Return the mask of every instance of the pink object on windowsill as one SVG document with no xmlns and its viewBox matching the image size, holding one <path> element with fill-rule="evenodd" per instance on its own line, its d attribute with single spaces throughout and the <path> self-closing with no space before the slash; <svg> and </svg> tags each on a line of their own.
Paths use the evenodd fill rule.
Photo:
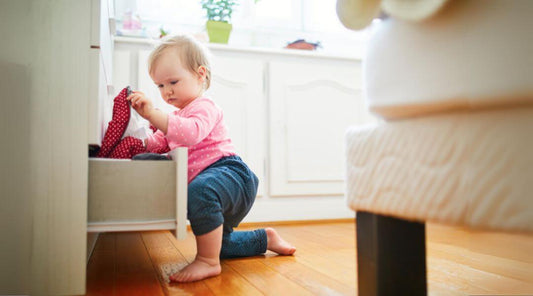
<svg viewBox="0 0 533 296">
<path fill-rule="evenodd" d="M 124 14 L 123 23 L 123 29 L 126 30 L 141 30 L 142 28 L 142 24 L 139 15 L 135 14 L 135 15 L 130 11 L 129 11 Z"/>
</svg>

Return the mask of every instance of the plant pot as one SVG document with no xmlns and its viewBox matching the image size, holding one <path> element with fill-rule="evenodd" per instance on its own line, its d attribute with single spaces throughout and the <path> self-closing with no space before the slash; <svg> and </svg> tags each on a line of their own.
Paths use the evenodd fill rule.
<svg viewBox="0 0 533 296">
<path fill-rule="evenodd" d="M 214 21 L 210 20 L 206 22 L 206 27 L 209 38 L 210 43 L 220 43 L 227 44 L 229 39 L 230 33 L 232 29 L 232 24 L 231 24 L 224 22 Z"/>
</svg>

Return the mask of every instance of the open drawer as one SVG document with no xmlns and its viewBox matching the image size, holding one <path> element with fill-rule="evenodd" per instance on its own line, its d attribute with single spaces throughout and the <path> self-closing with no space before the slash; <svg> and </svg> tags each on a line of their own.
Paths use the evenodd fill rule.
<svg viewBox="0 0 533 296">
<path fill-rule="evenodd" d="M 89 158 L 88 219 L 88 232 L 129 231 L 160 230 L 175 230 L 176 238 L 181 239 L 185 238 L 186 232 L 187 197 L 187 148 L 178 148 L 168 153 L 174 161 L 123 160 L 115 159 Z"/>
</svg>

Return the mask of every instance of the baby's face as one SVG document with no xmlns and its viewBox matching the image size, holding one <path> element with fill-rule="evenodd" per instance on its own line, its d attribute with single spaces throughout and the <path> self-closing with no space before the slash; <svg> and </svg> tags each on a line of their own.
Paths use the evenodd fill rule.
<svg viewBox="0 0 533 296">
<path fill-rule="evenodd" d="M 156 60 L 151 77 L 160 91 L 161 95 L 165 102 L 178 108 L 183 108 L 200 95 L 203 89 L 203 77 L 196 73 L 191 73 L 183 64 L 178 54 L 175 50 L 167 50 Z"/>
</svg>

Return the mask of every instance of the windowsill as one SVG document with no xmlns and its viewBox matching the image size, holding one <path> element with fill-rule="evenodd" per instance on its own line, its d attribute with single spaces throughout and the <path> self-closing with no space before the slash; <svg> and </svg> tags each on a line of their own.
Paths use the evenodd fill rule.
<svg viewBox="0 0 533 296">
<path fill-rule="evenodd" d="M 241 52 L 263 54 L 271 54 L 291 56 L 324 58 L 339 59 L 359 61 L 361 60 L 361 56 L 353 55 L 337 54 L 325 52 L 320 50 L 316 51 L 301 50 L 295 49 L 273 48 L 250 46 L 239 46 L 228 44 L 205 43 L 209 49 L 218 51 Z M 147 38 L 136 37 L 114 36 L 114 43 L 134 44 L 154 45 L 158 43 L 158 40 Z"/>
</svg>

